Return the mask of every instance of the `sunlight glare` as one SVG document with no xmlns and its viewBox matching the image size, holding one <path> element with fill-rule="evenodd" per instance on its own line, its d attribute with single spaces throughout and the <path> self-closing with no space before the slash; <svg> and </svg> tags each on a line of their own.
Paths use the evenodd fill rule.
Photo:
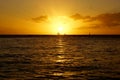
<svg viewBox="0 0 120 80">
<path fill-rule="evenodd" d="M 72 22 L 70 18 L 65 16 L 56 16 L 58 17 L 54 17 L 51 19 L 53 30 L 55 33 L 55 34 L 58 33 L 61 35 L 65 34 L 69 32 L 70 32 L 70 30 Z"/>
<path fill-rule="evenodd" d="M 63 27 L 59 26 L 61 27 L 58 27 L 58 32 L 61 33 L 63 32 Z"/>
</svg>

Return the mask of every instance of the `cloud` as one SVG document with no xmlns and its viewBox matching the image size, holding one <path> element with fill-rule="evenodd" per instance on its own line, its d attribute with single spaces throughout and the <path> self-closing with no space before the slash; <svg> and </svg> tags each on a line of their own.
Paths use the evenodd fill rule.
<svg viewBox="0 0 120 80">
<path fill-rule="evenodd" d="M 75 20 L 86 20 L 91 18 L 91 16 L 82 16 L 81 14 L 77 13 L 75 14 L 70 16 L 70 18 L 74 19 Z"/>
<path fill-rule="evenodd" d="M 70 17 L 75 20 L 78 20 L 83 19 L 83 16 L 78 13 L 75 14 L 71 16 Z"/>
<path fill-rule="evenodd" d="M 88 20 L 87 18 L 88 22 L 99 21 L 101 23 L 99 25 L 107 27 L 113 27 L 120 26 L 120 13 L 104 13 L 106 14 L 101 14 L 94 17 L 90 17 Z"/>
<path fill-rule="evenodd" d="M 107 14 L 102 14 L 97 16 L 96 19 L 100 21 L 101 21 L 102 25 L 109 27 L 113 27 L 118 26 L 120 25 L 120 13 L 105 13 Z"/>
<path fill-rule="evenodd" d="M 48 19 L 48 16 L 41 16 L 33 18 L 32 19 L 33 21 L 39 23 L 45 21 L 49 20 Z"/>
<path fill-rule="evenodd" d="M 93 16 L 82 16 L 80 14 L 77 13 L 77 14 L 71 16 L 72 19 L 74 19 L 74 20 L 83 20 L 85 23 L 92 23 L 92 25 L 91 24 L 89 26 L 91 26 L 91 28 L 97 28 L 98 25 L 98 29 L 101 26 L 101 27 L 117 27 L 120 26 L 120 12 L 117 13 L 104 13 L 104 14 L 99 14 L 99 15 L 93 17 Z M 92 26 L 93 26 L 93 27 Z"/>
</svg>

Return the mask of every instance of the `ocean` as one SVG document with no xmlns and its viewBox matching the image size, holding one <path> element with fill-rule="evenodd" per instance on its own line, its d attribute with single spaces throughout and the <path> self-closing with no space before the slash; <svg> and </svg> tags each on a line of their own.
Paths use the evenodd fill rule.
<svg viewBox="0 0 120 80">
<path fill-rule="evenodd" d="M 0 37 L 0 80 L 111 80 L 115 79 L 116 80 L 120 80 L 120 36 L 115 37 L 113 36 L 69 36 L 65 35 L 67 36 L 20 36 L 22 37 L 17 36 L 9 37 L 11 36 L 4 37 Z"/>
</svg>

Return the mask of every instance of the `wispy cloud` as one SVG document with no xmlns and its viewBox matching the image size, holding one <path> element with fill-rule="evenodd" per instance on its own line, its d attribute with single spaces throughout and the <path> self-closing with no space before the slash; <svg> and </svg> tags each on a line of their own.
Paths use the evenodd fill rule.
<svg viewBox="0 0 120 80">
<path fill-rule="evenodd" d="M 75 14 L 70 16 L 70 18 L 74 19 L 75 20 L 86 20 L 91 18 L 91 16 L 82 16 L 81 14 L 77 13 Z"/>
<path fill-rule="evenodd" d="M 49 20 L 48 19 L 48 16 L 41 16 L 33 18 L 32 19 L 33 21 L 39 23 L 45 21 Z"/>
<path fill-rule="evenodd" d="M 83 16 L 78 13 L 75 14 L 70 16 L 72 19 L 77 20 L 83 19 Z"/>
<path fill-rule="evenodd" d="M 101 14 L 95 17 L 89 18 L 92 20 L 90 21 L 95 21 L 96 20 L 101 22 L 101 25 L 108 27 L 113 27 L 120 26 L 120 13 L 108 13 L 104 14 Z"/>
<path fill-rule="evenodd" d="M 120 26 L 120 12 L 116 13 L 108 13 L 100 14 L 96 16 L 92 17 L 94 16 L 83 16 L 77 13 L 77 14 L 70 16 L 72 19 L 77 20 L 82 20 L 86 23 L 91 23 L 88 25 L 90 26 L 86 28 L 93 28 L 106 27 L 116 27 Z"/>
</svg>

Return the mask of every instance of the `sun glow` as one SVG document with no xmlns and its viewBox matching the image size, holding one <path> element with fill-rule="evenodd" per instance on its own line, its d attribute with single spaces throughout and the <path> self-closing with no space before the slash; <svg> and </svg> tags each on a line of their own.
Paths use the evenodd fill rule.
<svg viewBox="0 0 120 80">
<path fill-rule="evenodd" d="M 61 34 L 61 35 L 66 33 L 68 28 L 66 27 L 68 26 L 63 23 L 57 23 L 56 26 L 57 29 L 57 33 Z"/>
<path fill-rule="evenodd" d="M 58 32 L 61 33 L 63 32 L 63 27 L 58 27 Z"/>
<path fill-rule="evenodd" d="M 58 16 L 56 17 L 55 17 L 51 19 L 53 30 L 54 33 L 56 34 L 56 33 L 61 35 L 70 33 L 71 29 L 71 25 L 72 27 L 71 23 L 72 25 L 73 23 L 72 19 L 68 18 L 70 17 L 62 16 Z"/>
</svg>

